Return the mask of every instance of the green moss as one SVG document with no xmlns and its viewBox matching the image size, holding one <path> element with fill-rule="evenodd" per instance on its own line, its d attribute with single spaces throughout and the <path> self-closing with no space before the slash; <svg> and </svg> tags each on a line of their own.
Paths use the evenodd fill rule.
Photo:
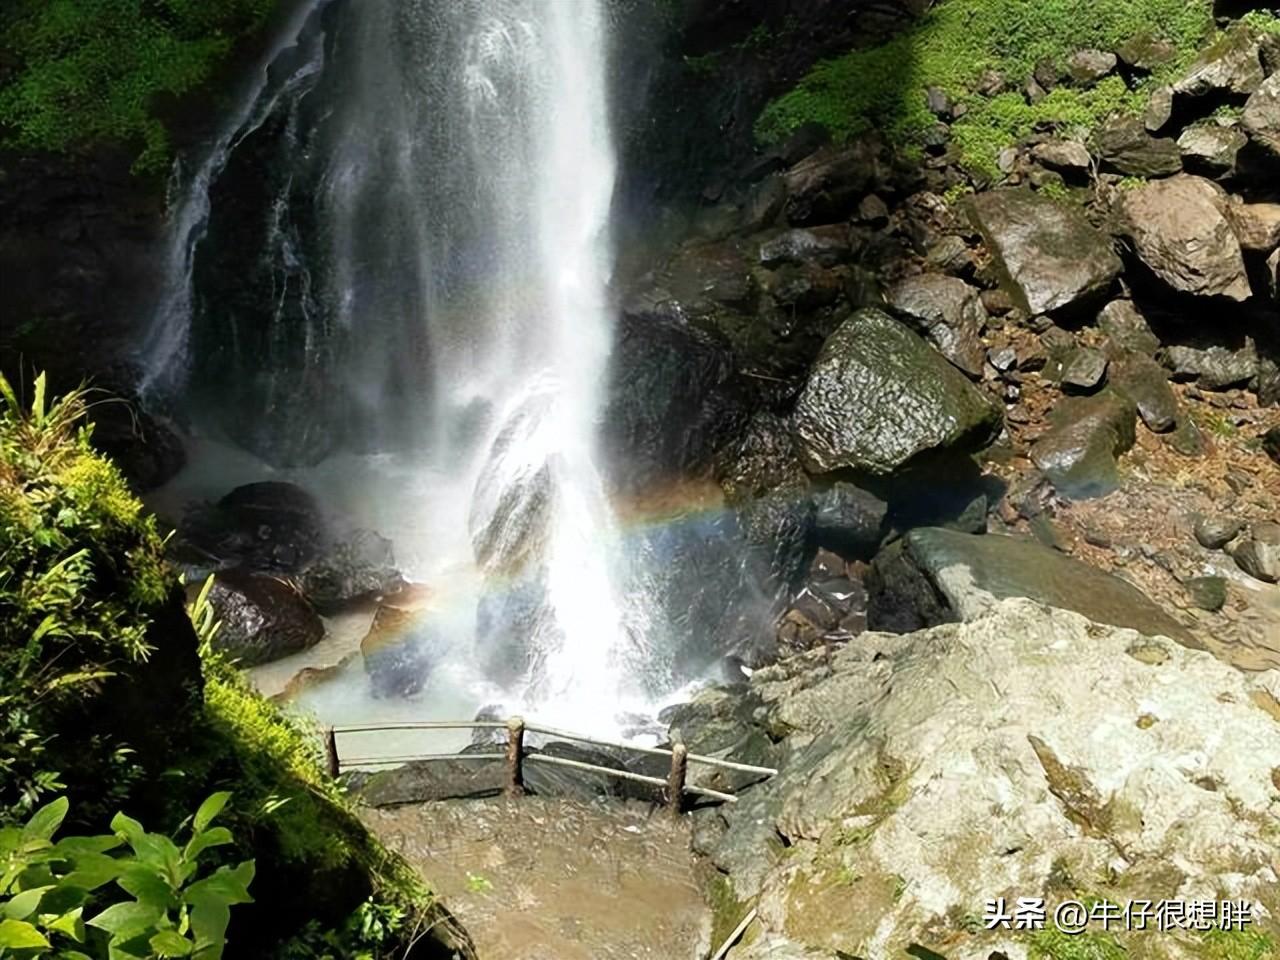
<svg viewBox="0 0 1280 960">
<path fill-rule="evenodd" d="M 138 151 L 135 170 L 151 172 L 163 166 L 169 155 L 168 132 L 155 111 L 159 96 L 179 96 L 201 87 L 227 59 L 238 41 L 262 28 L 278 0 L 9 0 L 0 14 L 0 35 L 5 39 L 2 62 L 8 66 L 0 74 L 0 124 L 10 145 L 38 150 L 75 151 L 106 142 L 134 145 Z"/>
<path fill-rule="evenodd" d="M 1029 941 L 1029 960 L 1128 960 L 1129 954 L 1114 938 L 1106 934 L 1087 931 L 1074 935 L 1070 935 L 1053 928 L 1046 928 L 1033 934 Z"/>
<path fill-rule="evenodd" d="M 968 110 L 951 128 L 962 162 L 976 173 L 993 175 L 996 153 L 1043 123 L 1087 129 L 1115 110 L 1137 110 L 1143 105 L 1143 91 L 1130 91 L 1119 77 L 1110 77 L 1091 89 L 1058 88 L 1034 105 L 1027 103 L 1019 90 L 1042 58 L 1061 64 L 1070 53 L 1083 47 L 1112 48 L 1156 24 L 1179 53 L 1150 84 L 1186 63 L 1213 28 L 1210 0 L 980 0 L 944 0 L 909 30 L 885 44 L 820 63 L 791 90 L 769 104 L 756 123 L 756 135 L 765 142 L 776 142 L 804 122 L 821 122 L 841 141 L 871 129 L 882 130 L 897 144 L 913 143 L 936 122 L 926 107 L 926 89 L 937 86 Z M 991 69 L 1005 77 L 1010 92 L 987 98 L 974 93 L 978 80 Z"/>
<path fill-rule="evenodd" d="M 1273 937 L 1262 932 L 1246 930 L 1210 930 L 1199 935 L 1200 942 L 1197 949 L 1197 956 L 1205 960 L 1273 960 L 1280 952 Z"/>
</svg>

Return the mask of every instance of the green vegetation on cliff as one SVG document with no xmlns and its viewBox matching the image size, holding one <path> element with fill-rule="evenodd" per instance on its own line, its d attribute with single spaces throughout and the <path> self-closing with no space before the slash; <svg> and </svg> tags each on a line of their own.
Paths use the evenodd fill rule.
<svg viewBox="0 0 1280 960">
<path fill-rule="evenodd" d="M 937 122 L 926 106 L 926 90 L 936 86 L 968 111 L 951 130 L 962 161 L 975 172 L 993 173 L 996 153 L 1044 121 L 1088 129 L 1114 110 L 1141 108 L 1142 94 L 1129 90 L 1120 77 L 1109 77 L 1091 89 L 1060 87 L 1035 104 L 1028 103 L 1021 89 L 1040 61 L 1051 61 L 1060 69 L 1070 54 L 1085 47 L 1111 50 L 1128 40 L 1154 32 L 1175 47 L 1175 57 L 1160 70 L 1163 75 L 1186 61 L 1213 30 L 1212 2 L 1202 0 L 944 0 L 909 29 L 883 45 L 855 51 L 818 64 L 793 89 L 769 103 L 756 123 L 756 135 L 764 142 L 777 142 L 806 121 L 824 124 L 839 141 L 874 128 L 883 131 L 898 144 L 915 142 Z M 1007 91 L 985 97 L 976 92 L 992 71 L 1001 77 Z"/>
<path fill-rule="evenodd" d="M 407 864 L 387 852 L 362 824 L 339 787 L 324 773 L 316 731 L 256 694 L 237 670 L 211 653 L 196 637 L 175 576 L 165 564 L 163 539 L 114 466 L 90 447 L 93 394 L 80 391 L 50 402 L 41 376 L 26 398 L 0 377 L 0 836 L 52 800 L 71 812 L 69 826 L 98 830 L 121 809 L 167 835 L 179 834 L 191 812 L 212 793 L 231 795 L 221 815 L 227 841 L 206 853 L 212 871 L 255 861 L 254 902 L 237 906 L 230 934 L 240 956 L 276 956 L 284 960 L 401 957 L 406 943 L 441 919 L 429 893 Z M 205 617 L 198 617 L 206 635 L 212 626 Z"/>
<path fill-rule="evenodd" d="M 200 88 L 228 58 L 236 43 L 260 30 L 278 0 L 8 0 L 0 14 L 0 119 L 6 141 L 20 148 L 70 152 L 112 142 L 139 148 L 135 169 L 145 172 L 162 167 L 169 155 L 169 138 L 156 109 L 160 95 L 179 96 Z"/>
</svg>

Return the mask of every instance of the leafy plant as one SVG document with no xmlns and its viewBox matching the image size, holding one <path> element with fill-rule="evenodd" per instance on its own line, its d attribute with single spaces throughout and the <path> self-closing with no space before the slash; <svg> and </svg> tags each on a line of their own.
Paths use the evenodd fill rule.
<svg viewBox="0 0 1280 960">
<path fill-rule="evenodd" d="M 219 960 L 223 954 L 232 905 L 253 902 L 247 890 L 255 872 L 253 860 L 206 870 L 200 858 L 214 848 L 233 843 L 227 828 L 212 825 L 230 796 L 222 791 L 205 799 L 191 820 L 186 843 L 181 847 L 164 835 L 148 833 L 138 822 L 120 813 L 111 821 L 111 835 L 53 839 L 69 808 L 65 796 L 42 807 L 22 826 L 8 826 L 0 831 L 0 957 L 32 958 L 54 955 L 62 960 L 115 960 L 190 957 L 200 960 Z"/>
<path fill-rule="evenodd" d="M 213 656 L 212 641 L 220 630 L 222 625 L 216 618 L 216 612 L 209 598 L 214 582 L 214 574 L 209 574 L 197 596 L 188 603 L 187 612 L 199 641 L 199 651 L 202 659 Z"/>
<path fill-rule="evenodd" d="M 8 128 L 10 145 L 41 150 L 76 151 L 105 142 L 135 145 L 138 151 L 135 169 L 144 173 L 162 168 L 169 156 L 169 137 L 155 107 L 160 96 L 180 96 L 201 87 L 229 57 L 237 42 L 261 29 L 278 0 L 10 0 L 0 12 L 0 33 L 5 39 L 5 60 L 13 66 L 0 77 L 0 127 Z"/>
</svg>

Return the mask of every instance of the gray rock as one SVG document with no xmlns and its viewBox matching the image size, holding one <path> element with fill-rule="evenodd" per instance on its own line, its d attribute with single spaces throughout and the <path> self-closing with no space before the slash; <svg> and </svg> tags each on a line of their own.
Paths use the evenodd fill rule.
<svg viewBox="0 0 1280 960">
<path fill-rule="evenodd" d="M 1243 250 L 1268 254 L 1280 246 L 1280 203 L 1232 203 L 1229 208 L 1230 219 Z"/>
<path fill-rule="evenodd" d="M 772 268 L 787 264 L 801 264 L 815 263 L 823 267 L 832 267 L 847 260 L 851 253 L 847 225 L 834 225 L 792 229 L 760 244 L 759 261 L 764 266 Z"/>
<path fill-rule="evenodd" d="M 1274 154 L 1280 154 L 1280 73 L 1274 73 L 1249 98 L 1245 106 L 1242 118 L 1243 127 L 1251 139 Z"/>
<path fill-rule="evenodd" d="M 1116 49 L 1119 60 L 1132 70 L 1139 72 L 1148 73 L 1174 59 L 1177 54 L 1177 47 L 1169 41 L 1149 33 L 1142 33 L 1125 42 Z"/>
<path fill-rule="evenodd" d="M 1211 550 L 1219 550 L 1224 548 L 1244 530 L 1246 522 L 1238 518 L 1219 515 L 1208 515 L 1197 518 L 1194 530 L 1195 539 L 1205 548 Z"/>
<path fill-rule="evenodd" d="M 1225 192 L 1211 181 L 1188 175 L 1156 181 L 1126 192 L 1120 202 L 1119 232 L 1133 244 L 1138 255 L 1153 272 L 1175 290 L 1205 296 L 1224 296 L 1239 301 L 1247 299 L 1251 294 L 1241 248 L 1228 218 L 1229 205 Z"/>
<path fill-rule="evenodd" d="M 1218 177 L 1228 176 L 1235 173 L 1239 151 L 1248 144 L 1248 138 L 1237 129 L 1213 124 L 1203 124 L 1187 128 L 1176 141 L 1186 165 L 1190 168 L 1201 170 Z"/>
<path fill-rule="evenodd" d="M 780 775 L 749 789 L 720 812 L 728 827 L 711 854 L 726 872 L 729 899 L 755 905 L 759 917 L 748 943 L 733 948 L 738 960 L 832 960 L 838 957 L 946 957 L 956 960 L 1028 957 L 1025 931 L 972 933 L 972 917 L 995 881 L 1009 891 L 1062 889 L 1064 864 L 1073 877 L 1103 876 L 1123 863 L 1148 883 L 1165 876 L 1170 896 L 1194 899 L 1196 890 L 1231 889 L 1273 917 L 1280 908 L 1272 866 L 1274 843 L 1257 826 L 1273 814 L 1275 790 L 1269 757 L 1280 756 L 1280 727 L 1258 704 L 1274 701 L 1277 674 L 1245 674 L 1208 655 L 1021 599 L 995 602 L 981 619 L 903 636 L 869 634 L 830 652 L 815 651 L 756 672 L 743 699 L 756 702 L 756 727 L 778 741 Z M 1119 932 L 1115 955 L 1142 950 L 1144 933 Z"/>
<path fill-rule="evenodd" d="M 335 613 L 350 605 L 370 600 L 403 586 L 404 581 L 395 565 L 391 542 L 369 530 L 355 530 L 342 542 L 328 549 L 305 569 L 299 577 L 298 586 L 305 597 L 323 614 Z"/>
<path fill-rule="evenodd" d="M 1059 402 L 1050 414 L 1051 428 L 1033 444 L 1030 454 L 1037 467 L 1048 477 L 1060 495 L 1074 499 L 1087 499 L 1104 495 L 1118 488 L 1119 482 L 1116 457 L 1132 447 L 1135 441 L 1136 409 L 1131 399 L 1111 390 L 1087 397 L 1069 397 Z"/>
<path fill-rule="evenodd" d="M 752 188 L 742 212 L 742 228 L 745 233 L 753 233 L 769 228 L 776 223 L 784 207 L 787 195 L 785 182 L 781 176 L 774 174 L 768 176 Z"/>
<path fill-rule="evenodd" d="M 1107 370 L 1108 362 L 1106 355 L 1100 350 L 1089 347 L 1077 347 L 1069 352 L 1062 362 L 1061 381 L 1065 387 L 1088 391 L 1097 388 L 1102 382 Z"/>
<path fill-rule="evenodd" d="M 878 549 L 885 535 L 888 512 L 888 504 L 877 496 L 850 483 L 838 482 L 827 489 L 814 495 L 815 519 L 815 533 L 818 546 L 832 551 L 844 558 L 869 560 Z"/>
<path fill-rule="evenodd" d="M 791 167 L 783 176 L 788 195 L 784 209 L 788 221 L 795 225 L 836 222 L 851 212 L 877 176 L 878 170 L 874 144 L 859 142 L 847 147 L 824 146 Z"/>
<path fill-rule="evenodd" d="M 1250 95 L 1262 85 L 1265 75 L 1261 60 L 1259 37 L 1246 26 L 1236 25 L 1202 53 L 1187 71 L 1172 87 L 1177 96 L 1198 97 L 1227 94 Z"/>
<path fill-rule="evenodd" d="M 1179 344 L 1166 347 L 1162 353 L 1176 380 L 1193 380 L 1204 389 L 1217 390 L 1249 382 L 1258 373 L 1259 361 L 1255 344 L 1251 338 L 1245 338 L 1243 345 L 1234 349 L 1217 344 L 1206 347 Z"/>
<path fill-rule="evenodd" d="M 959 279 L 935 274 L 924 274 L 906 278 L 886 290 L 886 302 L 892 310 L 933 343 L 947 359 L 973 378 L 981 376 L 983 359 L 982 332 L 989 318 L 980 299 L 980 291 Z"/>
<path fill-rule="evenodd" d="M 805 476 L 787 421 L 770 411 L 760 411 L 753 416 L 740 438 L 722 454 L 717 465 L 717 478 L 731 504 L 741 503 L 780 487 L 792 487 Z"/>
<path fill-rule="evenodd" d="M 857 211 L 858 217 L 861 221 L 875 225 L 883 224 L 888 220 L 890 211 L 885 201 L 875 194 L 868 194 L 859 202 Z"/>
<path fill-rule="evenodd" d="M 1217 612 L 1225 606 L 1227 599 L 1227 581 L 1224 577 L 1207 576 L 1194 578 L 1185 582 L 1184 586 L 1191 601 L 1196 607 L 1211 612 Z"/>
<path fill-rule="evenodd" d="M 1184 457 L 1193 458 L 1199 458 L 1204 456 L 1209 452 L 1210 446 L 1208 441 L 1192 417 L 1182 413 L 1179 417 L 1174 432 L 1166 436 L 1166 441 L 1173 450 Z"/>
<path fill-rule="evenodd" d="M 1092 159 L 1088 149 L 1081 142 L 1070 140 L 1055 140 L 1035 145 L 1031 152 L 1033 159 L 1045 166 L 1055 170 L 1072 173 L 1086 171 L 1090 168 Z"/>
<path fill-rule="evenodd" d="M 1075 52 L 1067 59 L 1067 70 L 1072 81 L 1078 85 L 1090 86 L 1112 73 L 1118 65 L 1118 58 L 1114 53 L 1093 49 L 1084 49 Z"/>
<path fill-rule="evenodd" d="M 938 528 L 922 528 L 911 531 L 875 559 L 868 579 L 870 628 L 902 631 L 949 621 L 972 621 L 985 615 L 996 601 L 1012 597 L 1026 597 L 1046 605 L 1072 610 L 1100 623 L 1131 628 L 1150 635 L 1162 635 L 1184 642 L 1192 642 L 1189 633 L 1137 588 L 1101 570 L 1030 540 L 994 535 L 976 536 Z"/>
<path fill-rule="evenodd" d="M 1180 172 L 1182 168 L 1182 158 L 1177 142 L 1168 138 L 1156 138 L 1151 136 L 1142 120 L 1136 117 L 1120 115 L 1105 122 L 1095 133 L 1095 142 L 1098 153 L 1111 167 L 1123 174 L 1146 178 L 1167 176 Z"/>
<path fill-rule="evenodd" d="M 1150 430 L 1159 433 L 1169 432 L 1176 426 L 1179 409 L 1177 400 L 1168 382 L 1166 370 L 1152 358 L 1143 354 L 1129 354 L 1112 363 L 1109 372 L 1109 382 L 1120 392 L 1127 396 L 1134 402 L 1143 421 Z"/>
<path fill-rule="evenodd" d="M 1171 87 L 1160 87 L 1153 91 L 1144 112 L 1143 123 L 1146 130 L 1152 133 L 1157 133 L 1168 125 L 1172 117 L 1174 96 Z"/>
<path fill-rule="evenodd" d="M 1263 450 L 1275 463 L 1280 464 L 1280 427 L 1273 427 L 1264 434 L 1262 438 L 1262 446 Z"/>
<path fill-rule="evenodd" d="M 286 580 L 266 574 L 233 570 L 217 574 L 208 598 L 222 627 L 214 637 L 213 646 L 215 650 L 246 668 L 271 662 L 307 649 L 319 642 L 325 636 L 323 622 L 300 592 Z"/>
<path fill-rule="evenodd" d="M 1267 583 L 1280 583 L 1280 547 L 1257 540 L 1250 540 L 1241 544 L 1235 549 L 1233 556 L 1238 567 L 1252 578 Z"/>
<path fill-rule="evenodd" d="M 929 111 L 937 117 L 944 120 L 950 119 L 951 111 L 951 103 L 946 93 L 937 87 L 929 87 L 926 92 L 926 104 Z"/>
<path fill-rule="evenodd" d="M 1109 342 L 1122 350 L 1152 356 L 1159 350 L 1160 343 L 1147 322 L 1132 302 L 1127 300 L 1117 300 L 1111 302 L 1099 313 L 1097 321 L 1100 329 L 1107 335 Z"/>
<path fill-rule="evenodd" d="M 845 468 L 877 474 L 889 474 L 915 456 L 928 451 L 971 451 L 988 444 L 999 432 L 1002 420 L 1000 409 L 912 330 L 880 311 L 870 308 L 857 311 L 829 337 L 811 371 L 793 414 L 793 428 L 801 455 L 809 472 L 824 473 Z"/>
<path fill-rule="evenodd" d="M 967 243 L 960 236 L 948 235 L 941 238 L 930 247 L 926 255 L 926 264 L 930 267 L 951 275 L 963 276 L 972 275 L 975 269 L 975 258 Z"/>
<path fill-rule="evenodd" d="M 992 191 L 977 195 L 969 203 L 970 216 L 992 253 L 1007 289 L 1018 307 L 1031 315 L 1050 312 L 1105 293 L 1119 274 L 1122 265 L 1106 238 L 1087 222 L 1079 209 L 1037 195 L 1026 189 Z"/>
</svg>

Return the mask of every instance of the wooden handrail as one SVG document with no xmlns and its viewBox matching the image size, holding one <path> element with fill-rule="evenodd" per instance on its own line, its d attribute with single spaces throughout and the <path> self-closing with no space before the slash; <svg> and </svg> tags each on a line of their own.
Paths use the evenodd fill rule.
<svg viewBox="0 0 1280 960">
<path fill-rule="evenodd" d="M 503 760 L 506 766 L 504 793 L 511 798 L 524 794 L 523 763 L 529 761 L 582 770 L 665 788 L 668 806 L 677 816 L 682 812 L 684 794 L 693 794 L 731 803 L 739 801 L 734 795 L 687 783 L 687 765 L 692 762 L 766 776 L 777 775 L 776 769 L 734 762 L 712 757 L 690 754 L 684 744 L 676 743 L 670 749 L 646 747 L 613 741 L 602 740 L 551 727 L 525 723 L 519 716 L 503 721 L 425 721 L 333 726 L 326 729 L 324 741 L 326 764 L 330 777 L 338 777 L 344 764 L 338 753 L 337 734 L 399 730 L 444 729 L 505 729 L 507 733 L 504 752 L 500 753 L 413 754 L 396 756 L 351 758 L 344 765 L 379 766 L 417 762 L 452 760 Z M 670 769 L 666 779 L 544 753 L 529 753 L 524 742 L 527 732 L 614 749 L 670 758 Z"/>
</svg>

